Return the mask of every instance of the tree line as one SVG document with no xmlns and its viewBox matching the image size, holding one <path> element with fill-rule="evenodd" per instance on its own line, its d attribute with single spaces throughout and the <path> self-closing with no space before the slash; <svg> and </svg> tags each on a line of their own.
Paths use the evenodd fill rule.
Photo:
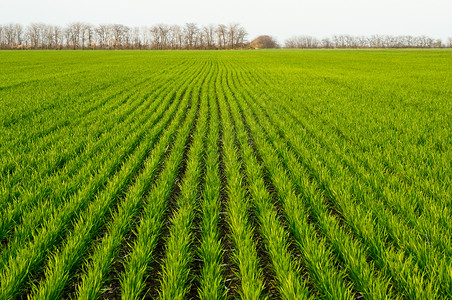
<svg viewBox="0 0 452 300">
<path fill-rule="evenodd" d="M 25 27 L 21 24 L 13 23 L 0 25 L 0 49 L 7 49 L 157 49 L 161 50 L 170 49 L 238 49 L 246 46 L 247 31 L 238 23 L 199 26 L 195 23 L 187 23 L 181 26 L 177 25 L 158 24 L 150 27 L 145 26 L 139 27 L 130 27 L 120 24 L 104 24 L 95 26 L 87 23 L 75 22 L 64 27 L 40 23 L 32 23 Z"/>
<path fill-rule="evenodd" d="M 397 36 L 387 35 L 358 36 L 346 35 L 334 35 L 330 38 L 318 39 L 315 37 L 305 35 L 301 36 L 296 36 L 286 40 L 285 45 L 286 48 L 441 48 L 445 47 L 452 48 L 452 37 L 450 37 L 444 42 L 440 39 L 434 39 L 424 35 L 420 36 L 402 35 Z"/>
<path fill-rule="evenodd" d="M 277 48 L 281 47 L 274 38 L 266 35 L 257 38 L 250 42 L 246 41 L 248 34 L 245 28 L 238 23 L 199 25 L 195 23 L 187 23 L 183 25 L 176 25 L 158 24 L 153 26 L 131 27 L 120 24 L 109 24 L 93 25 L 81 22 L 75 22 L 63 27 L 41 23 L 32 23 L 26 26 L 16 23 L 0 25 L 0 49 L 139 49 L 153 49 L 157 50 L 176 49 L 232 49 Z M 440 48 L 445 47 L 452 48 L 452 36 L 444 42 L 440 39 L 436 39 L 426 36 L 418 36 L 402 35 L 398 36 L 386 35 L 359 36 L 345 35 L 336 35 L 322 39 L 311 36 L 303 35 L 290 38 L 285 41 L 283 47 L 288 48 L 422 48 Z"/>
</svg>

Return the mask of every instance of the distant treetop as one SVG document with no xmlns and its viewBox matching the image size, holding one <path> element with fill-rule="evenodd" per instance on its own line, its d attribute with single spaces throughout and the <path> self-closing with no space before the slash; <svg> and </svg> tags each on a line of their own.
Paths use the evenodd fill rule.
<svg viewBox="0 0 452 300">
<path fill-rule="evenodd" d="M 270 36 L 266 35 L 261 35 L 253 40 L 250 44 L 250 47 L 256 49 L 265 49 L 278 48 L 280 47 L 274 38 Z"/>
</svg>

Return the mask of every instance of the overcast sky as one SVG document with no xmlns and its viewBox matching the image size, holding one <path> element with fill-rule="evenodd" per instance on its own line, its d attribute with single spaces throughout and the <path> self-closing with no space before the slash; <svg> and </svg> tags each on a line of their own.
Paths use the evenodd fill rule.
<svg viewBox="0 0 452 300">
<path fill-rule="evenodd" d="M 261 34 L 268 34 L 274 36 L 281 42 L 292 36 L 301 34 L 312 35 L 320 38 L 338 34 L 364 35 L 379 34 L 393 34 L 425 35 L 444 39 L 452 35 L 452 0 L 286 0 L 165 0 L 158 1 L 150 0 L 0 0 L 0 24 L 16 22 L 26 25 L 32 22 L 43 22 L 62 26 L 75 21 L 89 22 L 93 24 L 118 23 L 130 26 L 153 25 L 158 23 L 181 24 L 188 22 L 195 22 L 201 25 L 237 22 L 241 24 L 249 31 L 249 40 Z"/>
</svg>

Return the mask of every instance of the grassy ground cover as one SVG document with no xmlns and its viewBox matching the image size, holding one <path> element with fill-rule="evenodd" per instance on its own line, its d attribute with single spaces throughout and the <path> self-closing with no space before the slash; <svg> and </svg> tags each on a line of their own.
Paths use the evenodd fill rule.
<svg viewBox="0 0 452 300">
<path fill-rule="evenodd" d="M 0 51 L 0 299 L 116 298 L 209 299 L 313 298 L 336 299 L 452 299 L 452 52 L 448 50 L 279 50 L 267 51 Z"/>
</svg>

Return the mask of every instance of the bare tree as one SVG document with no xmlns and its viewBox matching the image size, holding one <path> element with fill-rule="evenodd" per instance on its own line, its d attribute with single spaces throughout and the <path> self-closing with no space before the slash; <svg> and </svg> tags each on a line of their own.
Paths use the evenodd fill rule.
<svg viewBox="0 0 452 300">
<path fill-rule="evenodd" d="M 14 24 L 11 23 L 3 26 L 3 30 L 4 40 L 7 48 L 12 48 L 13 46 L 15 33 L 14 32 Z"/>
<path fill-rule="evenodd" d="M 216 31 L 217 35 L 218 42 L 219 48 L 223 49 L 226 48 L 227 41 L 228 39 L 227 26 L 223 24 L 219 24 Z"/>
<path fill-rule="evenodd" d="M 158 26 L 152 26 L 149 30 L 151 38 L 151 49 L 160 49 L 160 34 Z"/>
<path fill-rule="evenodd" d="M 332 47 L 332 43 L 330 39 L 329 38 L 326 38 L 322 39 L 320 43 L 320 47 L 325 48 L 330 48 Z"/>
<path fill-rule="evenodd" d="M 84 49 L 87 47 L 91 47 L 92 42 L 93 38 L 93 30 L 91 25 L 86 23 L 82 23 L 81 25 L 80 32 L 81 48 Z"/>
<path fill-rule="evenodd" d="M 50 49 L 55 49 L 56 47 L 56 45 L 54 37 L 53 26 L 51 25 L 45 25 L 43 29 L 43 48 Z"/>
<path fill-rule="evenodd" d="M 239 24 L 235 23 L 231 23 L 228 27 L 228 34 L 229 44 L 229 48 L 234 49 L 236 40 L 236 35 L 238 34 Z"/>
<path fill-rule="evenodd" d="M 248 33 L 244 27 L 240 26 L 238 27 L 237 33 L 235 37 L 235 41 L 236 47 L 237 47 L 241 48 L 245 46 L 245 41 L 248 34 Z"/>
<path fill-rule="evenodd" d="M 360 48 L 365 48 L 367 47 L 367 43 L 368 41 L 366 37 L 364 36 L 359 36 L 355 38 L 356 46 Z"/>
<path fill-rule="evenodd" d="M 100 48 L 104 49 L 105 48 L 108 46 L 108 42 L 110 35 L 110 26 L 105 24 L 104 24 L 96 27 L 94 30 L 96 34 Z"/>
<path fill-rule="evenodd" d="M 171 28 L 172 33 L 174 41 L 175 47 L 175 49 L 182 49 L 184 40 L 184 33 L 182 28 L 178 25 L 173 25 Z"/>
<path fill-rule="evenodd" d="M 128 40 L 128 33 L 130 29 L 129 27 L 119 24 L 114 24 L 110 26 L 111 28 L 111 35 L 110 40 L 113 44 L 114 49 L 122 49 L 125 44 Z"/>
<path fill-rule="evenodd" d="M 321 46 L 321 42 L 316 38 L 311 36 L 304 35 L 302 36 L 296 36 L 286 40 L 285 44 L 287 48 L 317 48 Z M 334 36 L 333 39 L 334 43 L 338 43 L 335 41 L 340 39 L 340 37 L 338 36 Z M 329 44 L 329 39 L 328 42 Z"/>
<path fill-rule="evenodd" d="M 194 46 L 196 41 L 196 37 L 199 31 L 197 24 L 193 23 L 186 23 L 184 27 L 184 35 L 186 42 L 186 47 L 189 49 L 193 49 Z"/>
<path fill-rule="evenodd" d="M 203 34 L 205 38 L 207 49 L 213 49 L 215 45 L 215 37 L 214 39 L 215 33 L 215 25 L 211 24 L 210 24 L 206 26 L 203 26 Z"/>
<path fill-rule="evenodd" d="M 3 25 L 0 24 L 0 49 L 4 49 L 5 45 L 4 36 L 4 32 Z"/>
<path fill-rule="evenodd" d="M 207 36 L 204 31 L 205 30 L 200 30 L 197 35 L 195 43 L 195 48 L 198 49 L 207 49 L 207 43 L 208 45 Z"/>
<path fill-rule="evenodd" d="M 169 26 L 165 24 L 159 24 L 158 26 L 157 24 L 160 41 L 160 48 L 158 49 L 167 49 L 168 47 L 169 40 L 170 36 L 170 26 Z"/>
<path fill-rule="evenodd" d="M 14 46 L 15 40 L 14 24 L 11 23 L 4 26 L 4 37 L 7 47 L 7 48 L 11 48 Z"/>
<path fill-rule="evenodd" d="M 152 39 L 150 32 L 150 28 L 146 26 L 142 26 L 140 30 L 140 39 L 142 44 L 145 49 L 150 49 L 150 46 Z"/>
<path fill-rule="evenodd" d="M 177 49 L 178 42 L 177 41 L 177 36 L 175 30 L 175 25 L 171 25 L 170 27 L 169 25 L 168 38 L 168 47 L 171 49 Z"/>
<path fill-rule="evenodd" d="M 442 40 L 440 39 L 436 39 L 435 41 L 434 39 L 433 46 L 433 47 L 438 48 L 442 48 L 443 44 L 442 45 Z"/>
<path fill-rule="evenodd" d="M 37 49 L 41 48 L 45 31 L 46 25 L 42 23 L 31 23 L 28 27 L 27 25 L 26 34 L 27 40 L 30 45 L 33 49 Z"/>
<path fill-rule="evenodd" d="M 13 28 L 13 36 L 14 46 L 17 48 L 23 48 L 23 39 L 24 29 L 22 25 L 17 23 L 12 26 Z"/>
<path fill-rule="evenodd" d="M 138 27 L 132 27 L 130 30 L 129 34 L 130 38 L 130 45 L 129 45 L 131 49 L 141 49 L 142 43 L 141 45 L 140 34 L 140 28 Z"/>
<path fill-rule="evenodd" d="M 64 47 L 68 49 L 69 47 L 70 49 L 70 39 L 71 33 L 70 29 L 66 27 L 63 31 L 63 35 Z"/>
<path fill-rule="evenodd" d="M 55 49 L 62 49 L 63 47 L 64 37 L 64 33 L 63 29 L 59 26 L 52 26 L 54 43 L 55 45 Z"/>
<path fill-rule="evenodd" d="M 85 29 L 86 25 L 84 23 L 80 22 L 75 22 L 68 25 L 65 30 L 66 34 L 66 36 L 69 40 L 70 41 L 66 41 L 67 46 L 75 50 L 76 49 L 84 49 L 86 36 L 85 35 Z"/>
</svg>

